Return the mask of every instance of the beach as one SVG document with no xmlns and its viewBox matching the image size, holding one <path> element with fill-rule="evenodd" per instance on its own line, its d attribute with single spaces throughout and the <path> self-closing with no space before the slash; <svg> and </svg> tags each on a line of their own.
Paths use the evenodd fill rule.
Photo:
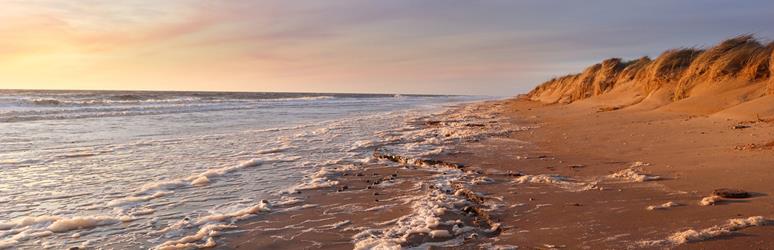
<svg viewBox="0 0 774 250">
<path fill-rule="evenodd" d="M 642 248 L 647 249 L 680 248 L 693 249 L 774 248 L 774 232 L 770 227 L 774 202 L 768 194 L 774 189 L 769 184 L 773 174 L 767 169 L 774 164 L 771 148 L 764 147 L 750 148 L 743 145 L 764 145 L 774 137 L 771 122 L 737 120 L 712 116 L 699 116 L 676 112 L 657 112 L 644 110 L 622 110 L 603 112 L 585 103 L 566 105 L 546 104 L 522 98 L 513 99 L 475 104 L 453 114 L 472 116 L 465 123 L 485 131 L 455 144 L 444 153 L 423 157 L 435 161 L 405 161 L 397 163 L 387 159 L 331 174 L 339 183 L 329 188 L 307 190 L 293 194 L 306 202 L 290 205 L 278 205 L 270 212 L 238 224 L 238 229 L 227 235 L 223 247 L 243 249 L 260 248 L 308 248 L 341 249 L 385 247 L 437 247 L 512 249 L 516 248 L 619 249 Z M 701 201 L 720 188 L 741 189 L 751 194 L 749 198 L 716 198 L 709 204 Z M 461 125 L 445 122 L 454 119 L 449 115 L 426 119 L 424 126 L 449 126 L 459 129 Z"/>
<path fill-rule="evenodd" d="M 706 49 L 691 48 L 668 50 L 655 58 L 607 59 L 580 72 L 550 79 L 527 93 L 512 97 L 329 93 L 11 90 L 0 91 L 0 248 L 138 248 L 163 250 L 182 249 L 429 249 L 433 248 L 534 249 L 697 249 L 774 248 L 774 201 L 771 197 L 774 160 L 774 84 L 772 63 L 774 43 L 764 44 L 751 35 L 740 35 Z"/>
<path fill-rule="evenodd" d="M 321 249 L 388 250 L 472 249 L 487 250 L 545 249 L 774 249 L 774 28 L 774 1 L 459 1 L 386 1 L 166 0 L 97 1 L 13 0 L 0 2 L 0 192 L 0 250 L 111 249 L 185 250 Z"/>
</svg>

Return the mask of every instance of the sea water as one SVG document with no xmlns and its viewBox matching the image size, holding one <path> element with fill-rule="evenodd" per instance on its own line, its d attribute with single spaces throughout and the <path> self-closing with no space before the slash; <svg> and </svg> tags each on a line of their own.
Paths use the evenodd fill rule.
<svg viewBox="0 0 774 250">
<path fill-rule="evenodd" d="M 152 248 L 186 236 L 227 230 L 233 219 L 268 209 L 266 200 L 273 202 L 284 192 L 295 189 L 312 188 L 326 184 L 309 177 L 324 168 L 368 160 L 375 148 L 383 144 L 390 131 L 405 131 L 408 121 L 460 103 L 484 99 L 485 97 L 364 94 L 183 92 L 91 91 L 46 91 L 0 90 L 0 248 L 26 248 L 113 247 Z"/>
</svg>

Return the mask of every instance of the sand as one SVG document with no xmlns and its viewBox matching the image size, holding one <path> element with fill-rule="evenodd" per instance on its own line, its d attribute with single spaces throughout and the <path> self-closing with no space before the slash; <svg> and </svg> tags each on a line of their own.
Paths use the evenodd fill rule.
<svg viewBox="0 0 774 250">
<path fill-rule="evenodd" d="M 687 249 L 759 249 L 774 248 L 774 227 L 767 226 L 774 217 L 774 185 L 770 185 L 774 177 L 774 151 L 765 147 L 740 149 L 740 145 L 765 144 L 774 140 L 774 122 L 745 122 L 750 128 L 738 129 L 732 128 L 743 121 L 723 116 L 644 109 L 622 109 L 598 113 L 598 107 L 587 102 L 551 105 L 515 98 L 502 101 L 477 104 L 482 111 L 496 109 L 507 126 L 532 128 L 455 145 L 450 153 L 431 156 L 434 160 L 464 164 L 464 171 L 400 166 L 378 162 L 346 173 L 335 187 L 306 190 L 294 195 L 306 201 L 272 207 L 272 213 L 257 216 L 238 225 L 238 230 L 230 231 L 219 247 L 242 249 L 299 249 L 303 248 L 350 249 L 361 247 L 428 247 L 436 245 L 470 248 L 487 247 L 491 248 L 550 249 L 650 249 L 674 248 Z M 703 206 L 699 202 L 718 188 L 744 189 L 754 195 L 746 199 L 721 199 L 713 205 Z M 438 182 L 438 177 L 450 175 L 449 181 Z M 435 202 L 439 199 L 449 202 L 446 207 Z M 469 191 L 448 190 L 456 187 L 464 187 Z M 446 183 L 444 187 L 433 187 L 434 183 Z M 382 180 L 379 185 L 371 185 L 376 180 Z"/>
</svg>

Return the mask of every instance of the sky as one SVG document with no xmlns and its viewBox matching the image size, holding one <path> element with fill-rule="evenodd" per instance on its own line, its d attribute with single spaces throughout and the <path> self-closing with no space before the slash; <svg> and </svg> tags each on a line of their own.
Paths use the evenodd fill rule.
<svg viewBox="0 0 774 250">
<path fill-rule="evenodd" d="M 740 1 L 653 0 L 645 1 L 464 0 L 299 0 L 295 1 L 195 0 L 0 0 L 0 89 L 80 89 L 331 92 L 453 94 L 508 96 L 525 92 L 549 78 L 579 71 L 589 65 L 610 57 L 635 58 L 642 56 L 656 56 L 663 50 L 678 47 L 706 47 L 735 35 L 753 33 L 765 41 L 774 37 L 774 1 L 762 0 Z"/>
</svg>

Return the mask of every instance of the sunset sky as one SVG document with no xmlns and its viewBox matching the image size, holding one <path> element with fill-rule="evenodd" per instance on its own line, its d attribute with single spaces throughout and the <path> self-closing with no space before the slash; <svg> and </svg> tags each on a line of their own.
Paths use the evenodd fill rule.
<svg viewBox="0 0 774 250">
<path fill-rule="evenodd" d="M 667 48 L 710 45 L 728 37 L 745 33 L 755 33 L 763 39 L 774 38 L 774 1 L 557 1 L 545 0 L 523 1 L 391 0 L 247 1 L 159 0 L 108 1 L 102 0 L 4 0 L 0 2 L 0 88 L 194 90 L 420 93 L 510 95 L 525 91 L 548 78 L 580 70 L 586 65 L 610 57 L 634 58 L 645 55 L 654 56 Z"/>
</svg>

